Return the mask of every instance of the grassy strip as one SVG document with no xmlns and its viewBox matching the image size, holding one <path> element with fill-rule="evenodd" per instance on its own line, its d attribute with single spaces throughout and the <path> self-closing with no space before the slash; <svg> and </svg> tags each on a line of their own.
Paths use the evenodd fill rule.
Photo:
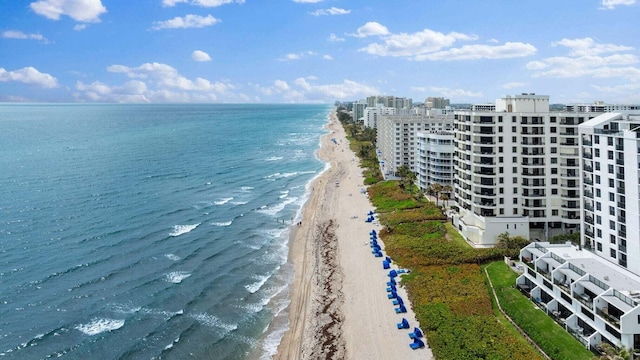
<svg viewBox="0 0 640 360">
<path fill-rule="evenodd" d="M 380 232 L 380 237 L 384 240 L 387 253 L 400 265 L 411 269 L 411 274 L 402 277 L 402 283 L 406 285 L 411 303 L 436 358 L 461 360 L 470 359 L 541 359 L 536 351 L 521 337 L 496 319 L 479 264 L 490 259 L 500 259 L 503 255 L 501 249 L 473 249 L 452 233 L 447 237 L 447 230 L 456 231 L 442 220 L 441 212 L 433 203 L 407 197 L 395 182 L 383 182 L 370 187 L 369 194 L 380 214 L 379 219 L 386 228 Z"/>
<path fill-rule="evenodd" d="M 503 309 L 548 355 L 555 359 L 579 360 L 592 358 L 593 354 L 569 334 L 559 325 L 519 292 L 514 286 L 517 276 L 504 262 L 495 262 L 487 265 L 487 271 L 491 279 Z"/>
</svg>

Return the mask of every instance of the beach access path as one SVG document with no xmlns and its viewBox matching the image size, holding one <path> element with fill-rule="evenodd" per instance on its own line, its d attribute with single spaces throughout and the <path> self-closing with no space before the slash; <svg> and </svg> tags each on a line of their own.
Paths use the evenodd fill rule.
<svg viewBox="0 0 640 360">
<path fill-rule="evenodd" d="M 295 268 L 295 275 L 291 290 L 291 302 L 289 306 L 289 328 L 284 336 L 273 359 L 434 359 L 428 346 L 413 351 L 409 345 L 412 341 L 408 335 L 418 324 L 403 288 L 398 287 L 398 293 L 405 301 L 408 313 L 396 314 L 392 302 L 387 296 L 388 270 L 383 270 L 382 259 L 373 256 L 369 244 L 369 234 L 371 230 L 380 231 L 378 222 L 366 223 L 368 211 L 374 210 L 364 190 L 362 172 L 357 157 L 350 149 L 344 130 L 333 112 L 327 127 L 329 134 L 323 135 L 318 155 L 322 160 L 330 162 L 331 167 L 313 182 L 311 194 L 303 210 L 302 223 L 293 225 L 289 258 Z M 411 328 L 399 330 L 396 325 L 405 317 L 409 322 Z"/>
</svg>

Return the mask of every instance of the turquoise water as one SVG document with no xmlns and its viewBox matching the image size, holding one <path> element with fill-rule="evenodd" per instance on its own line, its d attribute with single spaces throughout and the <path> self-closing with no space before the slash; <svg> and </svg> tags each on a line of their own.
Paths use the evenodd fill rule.
<svg viewBox="0 0 640 360">
<path fill-rule="evenodd" d="M 287 261 L 289 224 L 299 220 L 301 206 L 308 195 L 308 184 L 326 168 L 315 156 L 331 107 L 326 105 L 20 105 L 0 104 L 0 357 L 8 359 L 40 359 L 44 358 L 83 359 L 237 359 L 270 358 L 285 328 L 289 286 L 294 274 Z"/>
</svg>

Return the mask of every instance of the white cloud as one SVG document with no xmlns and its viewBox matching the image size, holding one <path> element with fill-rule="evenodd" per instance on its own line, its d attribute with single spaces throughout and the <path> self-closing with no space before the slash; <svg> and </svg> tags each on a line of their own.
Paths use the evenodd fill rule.
<svg viewBox="0 0 640 360">
<path fill-rule="evenodd" d="M 75 20 L 81 22 L 100 22 L 99 16 L 108 10 L 102 5 L 101 0 L 39 0 L 30 4 L 31 9 L 37 14 L 55 20 L 59 20 L 62 15 L 66 15 Z"/>
<path fill-rule="evenodd" d="M 76 31 L 81 31 L 87 28 L 87 25 L 85 24 L 76 24 L 73 29 Z"/>
<path fill-rule="evenodd" d="M 242 0 L 190 0 L 192 1 L 186 0 L 163 0 L 162 5 L 166 7 L 172 7 L 179 3 L 189 3 L 193 5 L 204 7 L 218 7 L 226 4 L 230 4 L 235 3 L 242 4 L 246 1 Z"/>
<path fill-rule="evenodd" d="M 350 10 L 343 9 L 341 8 L 332 7 L 328 9 L 320 9 L 310 13 L 310 14 L 315 16 L 330 15 L 344 15 L 348 14 L 352 11 Z"/>
<path fill-rule="evenodd" d="M 615 9 L 615 7 L 622 5 L 626 5 L 627 6 L 632 5 L 636 3 L 636 0 L 602 0 L 602 5 L 601 9 L 606 9 L 610 10 Z"/>
<path fill-rule="evenodd" d="M 338 37 L 333 33 L 331 33 L 328 39 L 328 41 L 335 42 L 342 42 L 346 40 L 343 38 Z"/>
<path fill-rule="evenodd" d="M 336 100 L 345 100 L 357 97 L 363 97 L 380 92 L 376 88 L 350 80 L 345 79 L 342 83 L 318 85 L 313 83 L 318 79 L 314 76 L 309 76 L 305 78 L 300 77 L 289 83 L 283 80 L 276 80 L 272 85 L 268 86 L 253 85 L 257 91 L 266 96 L 278 96 L 289 102 L 326 102 Z"/>
<path fill-rule="evenodd" d="M 2 33 L 2 37 L 4 38 L 17 39 L 22 39 L 35 40 L 40 41 L 44 43 L 48 43 L 48 39 L 46 39 L 43 35 L 39 34 L 27 34 L 21 31 L 15 30 L 7 30 Z"/>
<path fill-rule="evenodd" d="M 452 32 L 446 34 L 429 29 L 413 33 L 389 34 L 387 29 L 381 25 L 376 23 L 377 25 L 367 27 L 368 31 L 362 29 L 366 27 L 359 28 L 357 36 L 362 37 L 366 34 L 377 33 L 381 35 L 382 42 L 374 42 L 358 50 L 372 55 L 396 57 L 403 57 L 418 61 L 431 60 L 451 61 L 456 60 L 497 59 L 529 56 L 536 53 L 537 49 L 533 45 L 519 42 L 507 42 L 501 45 L 493 45 L 477 44 L 465 45 L 458 48 L 451 48 L 459 41 L 471 41 L 478 40 L 477 35 Z M 384 29 L 376 32 L 375 29 Z"/>
<path fill-rule="evenodd" d="M 205 62 L 210 61 L 212 60 L 210 56 L 210 55 L 203 51 L 199 50 L 194 50 L 191 56 L 194 61 Z"/>
<path fill-rule="evenodd" d="M 293 0 L 293 2 L 298 3 L 318 3 L 323 1 L 325 0 Z"/>
<path fill-rule="evenodd" d="M 299 60 L 307 56 L 313 56 L 317 55 L 315 52 L 311 51 L 307 51 L 305 52 L 295 53 L 291 53 L 287 54 L 281 58 L 277 59 L 280 61 L 290 61 Z"/>
<path fill-rule="evenodd" d="M 333 57 L 331 55 L 325 54 L 324 56 L 323 54 L 323 59 L 328 60 L 333 60 Z"/>
<path fill-rule="evenodd" d="M 183 76 L 174 68 L 168 65 L 154 62 L 143 64 L 137 67 L 130 67 L 123 65 L 112 65 L 107 68 L 108 72 L 125 74 L 130 80 L 121 85 L 109 85 L 98 81 L 88 84 L 80 82 L 76 84 L 75 98 L 82 101 L 129 102 L 208 102 L 217 101 L 219 96 L 234 98 L 233 90 L 237 87 L 230 83 L 221 81 L 214 82 L 198 77 L 194 79 L 189 79 Z"/>
<path fill-rule="evenodd" d="M 493 59 L 500 59 L 530 56 L 536 53 L 537 49 L 533 45 L 519 42 L 509 42 L 498 46 L 477 44 L 473 45 L 465 45 L 459 48 L 454 48 L 442 51 L 418 55 L 413 58 L 418 61 L 425 60 L 439 60 L 443 61 L 464 60 Z"/>
<path fill-rule="evenodd" d="M 376 22 L 368 22 L 356 30 L 358 31 L 354 34 L 349 34 L 352 36 L 362 38 L 370 36 L 376 36 L 387 35 L 389 32 L 385 26 L 380 24 Z"/>
<path fill-rule="evenodd" d="M 570 49 L 569 56 L 552 57 L 527 63 L 526 68 L 533 71 L 531 76 L 536 77 L 569 78 L 585 77 L 602 78 L 622 78 L 633 81 L 640 81 L 640 68 L 634 65 L 640 63 L 638 56 L 631 54 L 616 53 L 604 56 L 599 54 L 633 50 L 633 47 L 611 44 L 599 44 L 589 38 L 581 39 L 565 39 L 552 43 L 552 47 L 560 45 Z"/>
<path fill-rule="evenodd" d="M 200 28 L 213 25 L 219 22 L 220 20 L 216 18 L 209 14 L 209 15 L 205 17 L 197 15 L 190 14 L 183 17 L 176 17 L 170 20 L 154 22 L 152 29 L 157 30 L 163 29 L 184 28 Z"/>
<path fill-rule="evenodd" d="M 57 79 L 49 74 L 40 72 L 35 67 L 25 67 L 21 69 L 13 71 L 7 71 L 3 68 L 0 68 L 0 82 L 19 82 L 31 85 L 34 85 L 45 88 L 54 88 L 58 87 L 58 83 Z"/>
<path fill-rule="evenodd" d="M 501 86 L 502 88 L 506 89 L 521 88 L 527 86 L 527 84 L 522 82 L 508 82 L 510 83 L 506 83 Z"/>
<path fill-rule="evenodd" d="M 484 96 L 481 92 L 476 92 L 468 90 L 460 89 L 452 89 L 444 87 L 429 87 L 430 92 L 440 94 L 445 97 L 450 98 L 480 98 Z"/>
<path fill-rule="evenodd" d="M 597 44 L 592 38 L 586 37 L 588 38 L 574 39 L 567 39 L 565 38 L 557 42 L 552 43 L 552 46 L 563 46 L 572 50 L 568 55 L 577 56 L 593 55 L 605 53 L 633 50 L 633 47 L 611 44 Z"/>
</svg>

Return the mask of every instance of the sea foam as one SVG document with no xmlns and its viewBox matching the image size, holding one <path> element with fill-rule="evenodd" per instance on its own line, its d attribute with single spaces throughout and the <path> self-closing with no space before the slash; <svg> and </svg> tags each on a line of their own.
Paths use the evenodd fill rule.
<svg viewBox="0 0 640 360">
<path fill-rule="evenodd" d="M 201 224 L 199 223 L 195 224 L 187 225 L 174 225 L 173 227 L 173 231 L 168 235 L 175 237 L 175 236 L 179 236 L 183 234 L 188 233 L 196 228 Z"/>
<path fill-rule="evenodd" d="M 111 331 L 116 330 L 120 328 L 125 325 L 125 320 L 119 319 L 99 319 L 95 318 L 90 322 L 86 324 L 80 324 L 74 328 L 80 331 L 87 335 L 93 336 L 101 333 L 107 331 Z"/>
<path fill-rule="evenodd" d="M 180 283 L 185 279 L 191 276 L 191 274 L 187 272 L 183 271 L 176 271 L 165 274 L 165 281 L 176 284 Z"/>
</svg>

